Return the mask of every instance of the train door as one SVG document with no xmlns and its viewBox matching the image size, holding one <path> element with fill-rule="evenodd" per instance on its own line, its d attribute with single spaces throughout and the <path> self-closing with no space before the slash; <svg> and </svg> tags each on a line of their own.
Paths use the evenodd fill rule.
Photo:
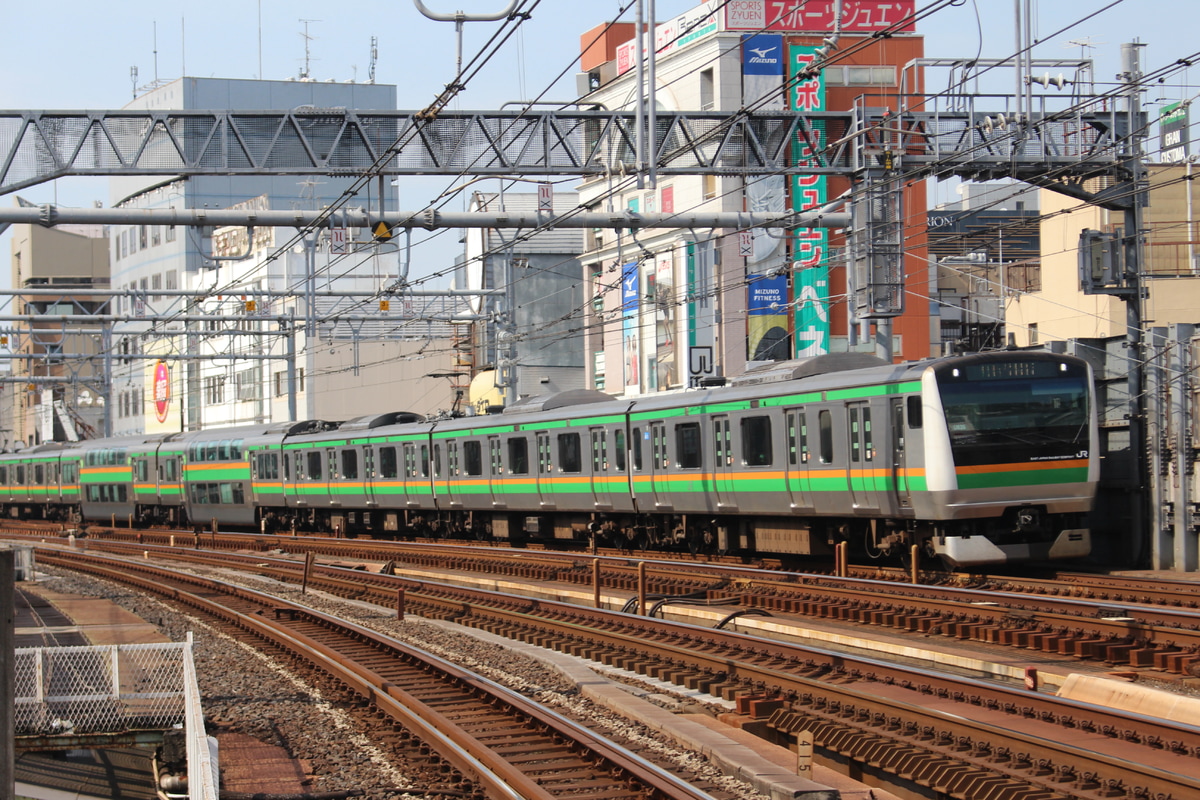
<svg viewBox="0 0 1200 800">
<path fill-rule="evenodd" d="M 716 504 L 716 508 L 724 510 L 736 510 L 735 486 L 732 471 L 733 459 L 730 421 L 727 415 L 717 415 L 712 417 L 714 468 L 713 482 Z"/>
<path fill-rule="evenodd" d="M 787 447 L 786 472 L 786 482 L 791 508 L 794 512 L 810 512 L 814 510 L 811 492 L 810 463 L 812 455 L 808 422 L 808 412 L 804 409 L 792 409 L 785 412 L 785 431 Z"/>
<path fill-rule="evenodd" d="M 671 489 L 668 479 L 670 474 L 670 459 L 668 447 L 666 422 L 649 422 L 650 451 L 649 468 L 651 493 L 655 509 L 670 511 L 673 507 Z"/>
<path fill-rule="evenodd" d="M 589 428 L 591 460 L 591 473 L 590 480 L 594 507 L 598 510 L 610 510 L 612 505 L 608 480 L 608 473 L 610 466 L 608 447 L 609 445 L 607 431 L 601 427 Z"/>
<path fill-rule="evenodd" d="M 848 481 L 855 509 L 864 511 L 879 509 L 879 479 L 881 471 L 877 469 L 877 458 L 870 406 L 868 402 L 847 403 L 847 431 L 849 439 Z"/>
<path fill-rule="evenodd" d="M 551 448 L 551 437 L 549 433 L 541 432 L 535 434 L 538 467 L 537 482 L 540 507 L 545 508 L 553 508 L 553 456 Z"/>
<path fill-rule="evenodd" d="M 459 443 L 453 440 L 445 440 L 446 462 L 446 494 L 450 508 L 462 508 L 461 489 L 458 482 L 461 478 L 461 473 Z"/>
<path fill-rule="evenodd" d="M 907 475 L 906 450 L 906 437 L 904 400 L 896 398 L 890 401 L 891 435 L 891 469 L 892 487 L 897 508 L 911 508 L 912 503 Z"/>
<path fill-rule="evenodd" d="M 502 457 L 502 442 L 499 435 L 489 435 L 487 439 L 489 458 L 488 481 L 491 503 L 494 508 L 507 508 L 506 479 Z"/>
<path fill-rule="evenodd" d="M 376 459 L 376 448 L 371 445 L 364 445 L 362 449 L 361 481 L 363 501 L 366 507 L 376 507 L 380 504 L 377 496 L 375 484 L 378 477 Z"/>
</svg>

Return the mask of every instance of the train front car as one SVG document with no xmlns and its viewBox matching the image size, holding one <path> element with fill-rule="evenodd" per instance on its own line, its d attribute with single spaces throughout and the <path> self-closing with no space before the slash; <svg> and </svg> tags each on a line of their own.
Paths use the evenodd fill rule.
<svg viewBox="0 0 1200 800">
<path fill-rule="evenodd" d="M 925 545 L 953 567 L 1084 557 L 1090 552 L 1090 532 L 1085 526 L 1098 481 L 1097 426 L 1090 367 L 1078 358 L 1050 353 L 1007 351 L 943 360 L 923 371 L 921 385 L 926 491 L 912 494 L 917 518 L 932 526 Z"/>
</svg>

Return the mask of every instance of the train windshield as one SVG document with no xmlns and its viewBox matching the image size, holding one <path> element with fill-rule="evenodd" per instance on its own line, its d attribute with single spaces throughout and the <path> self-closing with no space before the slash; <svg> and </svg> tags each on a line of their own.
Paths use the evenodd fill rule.
<svg viewBox="0 0 1200 800">
<path fill-rule="evenodd" d="M 960 466 L 995 463 L 1010 463 L 1080 458 L 1089 448 L 1089 387 L 1086 367 L 1074 361 L 1040 360 L 991 360 L 946 367 L 938 370 L 939 387 L 955 461 Z"/>
</svg>

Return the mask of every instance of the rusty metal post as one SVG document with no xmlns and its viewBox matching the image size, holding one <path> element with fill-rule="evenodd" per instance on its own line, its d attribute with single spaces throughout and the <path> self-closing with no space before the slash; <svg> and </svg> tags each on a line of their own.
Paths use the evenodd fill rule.
<svg viewBox="0 0 1200 800">
<path fill-rule="evenodd" d="M 314 553 L 310 551 L 305 554 L 305 562 L 302 583 L 302 594 L 306 594 L 311 572 L 314 562 Z"/>
<path fill-rule="evenodd" d="M 592 561 L 592 579 L 594 591 L 594 607 L 598 609 L 601 608 L 601 580 L 600 559 L 597 558 Z"/>
<path fill-rule="evenodd" d="M 210 524 L 211 532 L 214 536 L 219 532 L 217 517 L 213 517 Z"/>
<path fill-rule="evenodd" d="M 16 668 L 15 645 L 15 574 L 16 554 L 13 549 L 0 550 L 0 597 L 3 601 L 0 605 L 0 798 L 15 798 L 15 752 L 14 737 L 15 715 L 15 676 Z"/>
<path fill-rule="evenodd" d="M 916 584 L 919 583 L 919 563 L 920 553 L 919 546 L 914 544 L 910 548 L 910 583 Z"/>
<path fill-rule="evenodd" d="M 134 516 L 132 513 L 128 515 L 128 528 L 133 530 L 134 524 Z"/>
<path fill-rule="evenodd" d="M 835 552 L 835 572 L 838 577 L 846 577 L 848 574 L 848 542 L 840 542 L 836 545 Z"/>
<path fill-rule="evenodd" d="M 405 616 L 405 589 L 401 587 L 397 589 L 397 620 L 404 620 Z"/>
<path fill-rule="evenodd" d="M 1031 691 L 1037 691 L 1039 686 L 1039 681 L 1037 669 L 1032 667 L 1027 667 L 1025 670 L 1024 682 L 1025 688 Z"/>
<path fill-rule="evenodd" d="M 645 615 L 646 605 L 646 561 L 638 562 L 637 569 L 637 586 L 638 606 L 637 615 Z"/>
</svg>

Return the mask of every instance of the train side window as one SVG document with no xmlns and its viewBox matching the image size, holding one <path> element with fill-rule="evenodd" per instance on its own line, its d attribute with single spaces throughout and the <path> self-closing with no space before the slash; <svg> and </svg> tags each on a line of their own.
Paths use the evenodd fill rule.
<svg viewBox="0 0 1200 800">
<path fill-rule="evenodd" d="M 642 435 L 640 427 L 633 427 L 631 435 L 631 445 L 634 470 L 639 471 L 643 470 L 642 447 Z"/>
<path fill-rule="evenodd" d="M 25 482 L 25 478 L 26 470 L 24 465 L 18 465 L 16 471 L 16 483 L 20 485 L 24 485 L 26 481 Z"/>
<path fill-rule="evenodd" d="M 307 458 L 306 473 L 308 478 L 314 480 L 320 480 L 323 474 L 321 452 L 317 450 L 307 452 Z"/>
<path fill-rule="evenodd" d="M 624 430 L 614 430 L 614 461 L 616 470 L 622 472 L 626 471 L 626 439 Z"/>
<path fill-rule="evenodd" d="M 5 467 L 0 467 L 0 483 L 7 484 L 8 482 L 8 470 L 7 466 L 3 466 Z"/>
<path fill-rule="evenodd" d="M 143 482 L 148 481 L 148 463 L 146 459 L 136 459 L 134 466 L 135 480 Z"/>
<path fill-rule="evenodd" d="M 833 429 L 831 413 L 829 410 L 823 410 L 819 412 L 818 420 L 819 434 L 820 462 L 828 464 L 833 462 Z"/>
<path fill-rule="evenodd" d="M 45 483 L 44 476 L 44 467 L 40 464 L 34 465 L 34 481 L 35 485 L 40 485 Z"/>
<path fill-rule="evenodd" d="M 341 473 L 343 478 L 350 479 L 357 479 L 358 475 L 358 455 L 357 451 L 348 449 L 341 452 Z"/>
<path fill-rule="evenodd" d="M 675 431 L 677 463 L 680 468 L 688 469 L 699 468 L 702 462 L 702 453 L 699 423 L 685 423 L 677 425 Z"/>
<path fill-rule="evenodd" d="M 766 416 L 759 416 L 741 419 L 742 457 L 745 466 L 767 466 L 773 463 L 770 419 Z"/>
<path fill-rule="evenodd" d="M 482 474 L 482 450 L 480 442 L 476 440 L 472 440 L 463 442 L 462 447 L 464 472 L 468 475 L 477 476 Z"/>
<path fill-rule="evenodd" d="M 420 456 L 421 468 L 420 477 L 430 477 L 430 453 L 428 444 L 422 444 L 420 448 Z"/>
<path fill-rule="evenodd" d="M 433 475 L 436 477 L 441 477 L 442 473 L 442 467 L 441 448 L 440 444 L 435 444 L 432 451 L 433 471 Z"/>
<path fill-rule="evenodd" d="M 582 462 L 579 432 L 558 434 L 557 438 L 558 446 L 558 459 L 561 472 L 577 473 L 582 471 Z"/>
<path fill-rule="evenodd" d="M 919 395 L 908 396 L 906 401 L 907 409 L 908 427 L 911 429 L 920 429 L 923 424 L 923 409 Z"/>
<path fill-rule="evenodd" d="M 528 441 L 525 436 L 510 438 L 507 443 L 509 471 L 513 474 L 523 475 L 528 473 L 529 469 L 528 450 Z"/>
<path fill-rule="evenodd" d="M 378 455 L 378 468 L 379 476 L 383 478 L 396 478 L 398 473 L 397 453 L 395 446 L 385 446 L 379 448 Z M 415 476 L 415 464 L 413 467 L 413 473 Z"/>
</svg>

